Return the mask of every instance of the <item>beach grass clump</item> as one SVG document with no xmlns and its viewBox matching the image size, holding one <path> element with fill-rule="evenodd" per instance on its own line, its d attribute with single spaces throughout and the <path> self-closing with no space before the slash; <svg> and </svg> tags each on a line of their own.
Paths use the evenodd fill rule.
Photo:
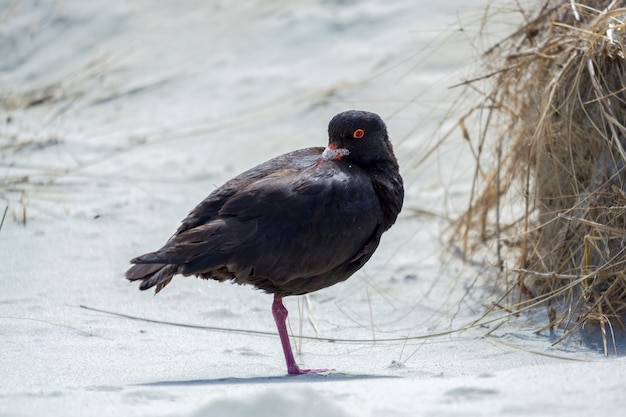
<svg viewBox="0 0 626 417">
<path fill-rule="evenodd" d="M 464 83 L 464 92 L 481 93 L 480 101 L 462 121 L 464 127 L 472 120 L 478 124 L 480 134 L 475 138 L 469 137 L 477 165 L 470 205 L 458 223 L 456 231 L 466 256 L 477 255 L 485 247 L 494 248 L 501 273 L 498 284 L 508 296 L 508 308 L 515 313 L 543 305 L 549 310 L 547 327 L 564 329 L 558 342 L 587 324 L 599 325 L 607 354 L 611 332 L 623 328 L 626 311 L 626 25 L 626 2 L 585 0 L 580 2 L 547 0 L 542 5 L 531 1 L 527 7 L 516 3 L 525 24 L 485 52 L 481 75 Z"/>
</svg>

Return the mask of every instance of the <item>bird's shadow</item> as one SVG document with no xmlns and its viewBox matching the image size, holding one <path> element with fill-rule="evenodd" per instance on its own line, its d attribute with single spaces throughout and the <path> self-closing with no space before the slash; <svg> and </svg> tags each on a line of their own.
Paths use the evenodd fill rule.
<svg viewBox="0 0 626 417">
<path fill-rule="evenodd" d="M 159 381 L 133 384 L 136 386 L 150 386 L 154 387 L 181 386 L 222 385 L 255 384 L 262 384 L 291 382 L 295 383 L 326 382 L 348 380 L 380 379 L 397 378 L 402 378 L 398 376 L 387 375 L 349 374 L 332 372 L 328 374 L 321 374 L 287 375 L 243 378 L 237 377 L 205 379 Z"/>
</svg>

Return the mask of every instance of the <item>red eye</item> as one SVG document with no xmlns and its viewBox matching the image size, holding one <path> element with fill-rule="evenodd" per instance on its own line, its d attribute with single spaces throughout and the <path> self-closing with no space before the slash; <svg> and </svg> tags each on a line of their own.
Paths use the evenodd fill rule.
<svg viewBox="0 0 626 417">
<path fill-rule="evenodd" d="M 359 139 L 363 137 L 365 133 L 364 130 L 359 128 L 360 129 L 356 129 L 353 133 L 353 138 Z"/>
</svg>

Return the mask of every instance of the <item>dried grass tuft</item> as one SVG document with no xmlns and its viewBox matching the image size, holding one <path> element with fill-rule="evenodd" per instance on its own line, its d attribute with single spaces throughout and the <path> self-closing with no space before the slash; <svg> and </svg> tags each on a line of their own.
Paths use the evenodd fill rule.
<svg viewBox="0 0 626 417">
<path fill-rule="evenodd" d="M 561 340 L 586 324 L 600 325 L 606 354 L 611 331 L 617 327 L 623 329 L 626 305 L 626 56 L 626 3 L 588 0 L 580 2 L 547 0 L 539 10 L 533 1 L 528 8 L 520 7 L 520 12 L 526 19 L 525 25 L 485 53 L 486 75 L 464 83 L 467 92 L 481 92 L 483 100 L 467 116 L 479 120 L 479 138 L 469 138 L 477 163 L 472 202 L 457 226 L 457 237 L 461 236 L 466 256 L 472 256 L 480 248 L 495 243 L 506 293 L 512 288 L 519 288 L 510 308 L 515 312 L 539 304 L 548 307 L 549 327 L 557 326 L 565 329 Z M 461 128 L 470 123 L 464 119 Z"/>
</svg>

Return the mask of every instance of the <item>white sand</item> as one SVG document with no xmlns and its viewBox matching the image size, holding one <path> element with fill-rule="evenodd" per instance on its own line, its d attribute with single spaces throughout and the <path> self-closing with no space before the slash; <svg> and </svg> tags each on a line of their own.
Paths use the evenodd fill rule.
<svg viewBox="0 0 626 417">
<path fill-rule="evenodd" d="M 419 338 L 457 329 L 481 316 L 484 290 L 465 290 L 488 272 L 466 266 L 443 249 L 449 224 L 436 216 L 415 216 L 411 209 L 427 210 L 446 216 L 461 210 L 467 199 L 473 163 L 460 135 L 418 168 L 415 164 L 438 138 L 437 127 L 454 93 L 446 88 L 461 79 L 453 71 L 467 63 L 473 52 L 467 37 L 474 40 L 482 2 L 354 1 L 131 1 L 0 1 L 0 95 L 15 108 L 0 113 L 0 147 L 19 141 L 30 145 L 0 152 L 0 180 L 30 176 L 5 196 L 10 211 L 0 232 L 0 416 L 416 416 L 619 415 L 626 405 L 623 392 L 625 364 L 621 355 L 604 358 L 596 335 L 578 335 L 554 348 L 549 345 L 558 335 L 533 335 L 542 318 L 525 317 L 486 336 L 494 324 L 444 336 Z M 325 145 L 328 119 L 349 107 L 377 112 L 387 121 L 407 185 L 406 209 L 369 264 L 349 281 L 309 296 L 312 311 L 307 312 L 304 298 L 286 299 L 299 362 L 306 367 L 334 367 L 330 376 L 287 376 L 277 336 L 190 328 L 136 320 L 88 310 L 84 306 L 143 318 L 217 328 L 275 332 L 270 309 L 271 297 L 246 287 L 178 278 L 158 296 L 142 292 L 122 278 L 131 257 L 160 247 L 192 207 L 226 179 L 271 157 L 301 147 Z M 44 104 L 24 108 L 25 91 L 51 85 Z M 297 339 L 299 334 L 352 341 Z"/>
</svg>

